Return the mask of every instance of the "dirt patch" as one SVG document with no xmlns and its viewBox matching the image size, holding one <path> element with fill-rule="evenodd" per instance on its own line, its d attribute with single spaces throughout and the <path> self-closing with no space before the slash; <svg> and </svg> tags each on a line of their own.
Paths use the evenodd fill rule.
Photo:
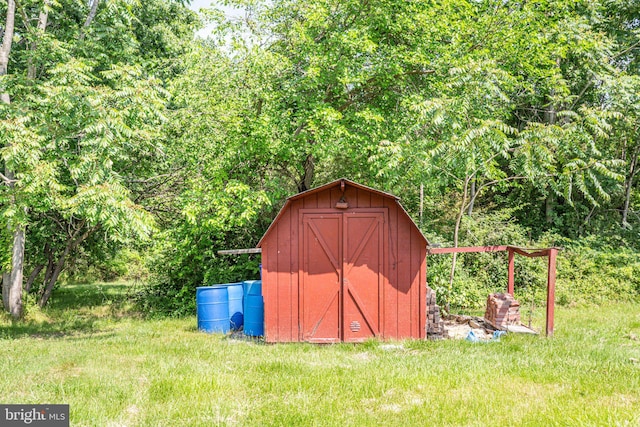
<svg viewBox="0 0 640 427">
<path fill-rule="evenodd" d="M 497 338 L 496 331 L 501 331 L 500 334 L 507 332 L 533 334 L 537 334 L 537 332 L 523 325 L 509 325 L 505 330 L 496 328 L 482 317 L 458 315 L 449 315 L 442 319 L 443 338 L 454 339 L 464 339 L 468 338 L 471 331 L 477 340 L 489 340 Z M 473 341 L 475 339 L 469 338 Z"/>
<path fill-rule="evenodd" d="M 484 318 L 472 316 L 454 315 L 449 315 L 442 319 L 443 338 L 454 339 L 466 339 L 472 330 L 475 337 L 481 340 L 488 340 L 492 338 L 496 328 L 484 320 Z"/>
</svg>

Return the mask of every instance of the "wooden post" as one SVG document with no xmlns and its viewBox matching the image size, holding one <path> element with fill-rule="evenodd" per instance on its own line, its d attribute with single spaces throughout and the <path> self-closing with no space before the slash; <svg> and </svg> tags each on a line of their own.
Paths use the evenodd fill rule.
<svg viewBox="0 0 640 427">
<path fill-rule="evenodd" d="M 556 267 L 556 258 L 558 250 L 557 248 L 550 248 L 548 254 L 548 272 L 547 295 L 546 331 L 546 337 L 552 337 L 554 332 L 554 319 L 555 297 Z"/>
<path fill-rule="evenodd" d="M 514 297 L 514 275 L 515 267 L 514 258 L 515 252 L 510 247 L 508 250 L 508 288 L 507 293 Z"/>
<path fill-rule="evenodd" d="M 420 193 L 419 198 L 420 196 L 419 203 L 419 226 L 422 227 L 423 223 L 423 218 L 424 198 L 424 185 L 422 182 L 420 185 Z"/>
<path fill-rule="evenodd" d="M 259 248 L 247 248 L 249 249 L 245 249 L 223 250 L 219 250 L 217 253 L 220 255 L 232 255 L 253 254 L 261 254 L 263 249 Z"/>
</svg>

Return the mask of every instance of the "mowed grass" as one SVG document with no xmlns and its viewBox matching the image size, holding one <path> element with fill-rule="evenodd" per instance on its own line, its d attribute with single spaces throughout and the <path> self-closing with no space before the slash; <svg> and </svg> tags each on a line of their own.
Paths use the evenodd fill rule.
<svg viewBox="0 0 640 427">
<path fill-rule="evenodd" d="M 100 284 L 60 288 L 52 304 L 44 313 L 30 313 L 31 322 L 13 324 L 4 316 L 0 322 L 0 394 L 2 403 L 69 403 L 72 426 L 203 426 L 222 425 L 261 426 L 311 426 L 504 425 L 563 426 L 567 425 L 640 426 L 640 305 L 625 304 L 580 308 L 558 308 L 555 338 L 510 335 L 496 343 L 474 344 L 464 341 L 439 341 L 369 342 L 357 345 L 268 344 L 197 332 L 195 317 L 180 319 L 146 320 L 132 311 L 122 297 L 128 286 Z"/>
</svg>

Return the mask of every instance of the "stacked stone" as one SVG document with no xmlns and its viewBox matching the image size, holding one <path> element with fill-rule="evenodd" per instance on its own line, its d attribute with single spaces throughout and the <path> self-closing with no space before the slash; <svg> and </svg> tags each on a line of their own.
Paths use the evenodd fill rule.
<svg viewBox="0 0 640 427">
<path fill-rule="evenodd" d="M 426 309 L 427 307 L 427 338 L 437 339 L 443 337 L 443 332 L 444 332 L 440 315 L 440 309 L 436 302 L 436 292 L 430 288 L 427 288 Z"/>
<path fill-rule="evenodd" d="M 485 320 L 497 329 L 506 330 L 509 325 L 520 325 L 521 320 L 519 311 L 520 305 L 511 295 L 500 293 L 490 294 L 487 300 L 487 304 L 485 314 Z"/>
</svg>

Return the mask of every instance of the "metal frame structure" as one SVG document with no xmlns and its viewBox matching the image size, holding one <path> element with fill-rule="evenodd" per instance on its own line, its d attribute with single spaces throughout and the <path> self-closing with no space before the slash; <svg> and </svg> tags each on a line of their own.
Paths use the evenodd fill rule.
<svg viewBox="0 0 640 427">
<path fill-rule="evenodd" d="M 515 265 L 515 253 L 527 257 L 548 257 L 547 286 L 546 311 L 546 337 L 553 337 L 554 327 L 555 295 L 556 269 L 557 252 L 561 249 L 556 247 L 538 249 L 524 248 L 513 246 L 479 246 L 475 247 L 463 247 L 445 248 L 427 247 L 427 255 L 444 254 L 463 253 L 499 252 L 504 251 L 508 252 L 508 274 L 507 293 L 513 296 L 515 279 L 514 277 Z"/>
</svg>

